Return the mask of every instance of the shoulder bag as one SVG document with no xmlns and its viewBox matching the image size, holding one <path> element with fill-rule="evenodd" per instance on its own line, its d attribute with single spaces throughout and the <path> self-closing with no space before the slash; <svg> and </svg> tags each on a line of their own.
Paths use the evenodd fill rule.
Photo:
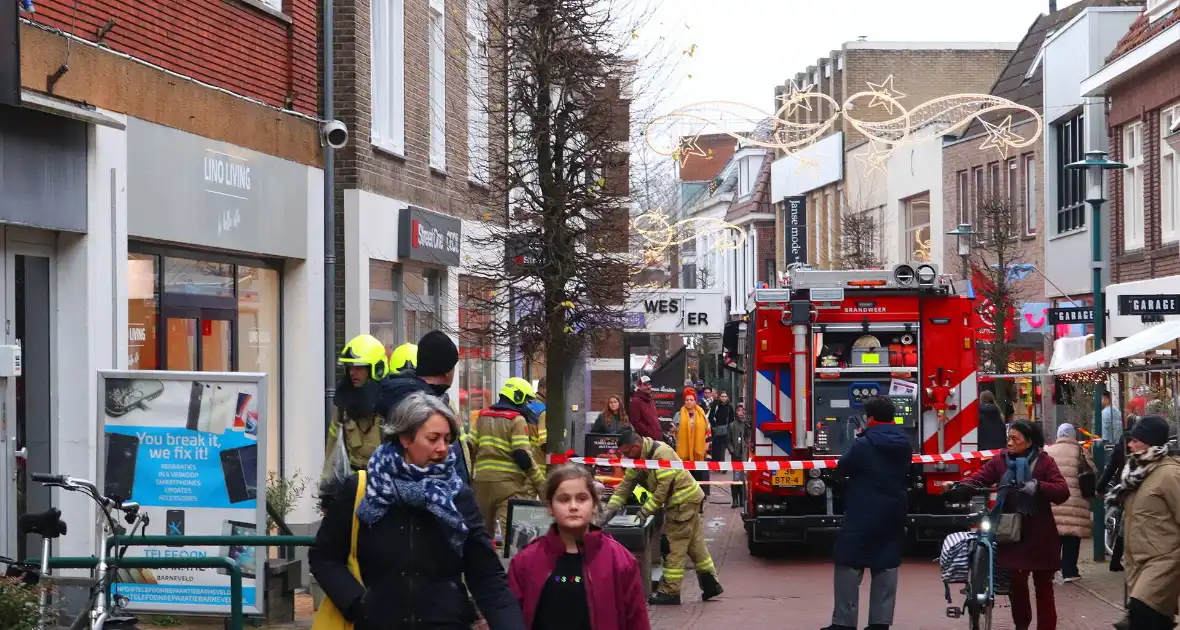
<svg viewBox="0 0 1180 630">
<path fill-rule="evenodd" d="M 1009 490 L 1008 488 L 1004 488 L 1000 492 L 998 499 L 997 511 L 1001 511 L 998 521 L 995 525 L 995 539 L 997 543 L 1017 543 L 1021 542 L 1023 523 L 1022 515 L 1018 513 L 1002 513 L 1003 503 Z"/>
<path fill-rule="evenodd" d="M 1083 499 L 1093 499 L 1096 495 L 1096 472 L 1094 468 L 1088 461 L 1085 456 L 1085 447 L 1079 445 L 1078 459 L 1077 463 L 1078 471 L 1078 481 L 1080 493 Z"/>
<path fill-rule="evenodd" d="M 358 583 L 363 584 L 357 556 L 357 542 L 359 527 L 359 521 L 356 512 L 365 495 L 366 483 L 366 471 L 358 471 L 358 485 L 352 513 L 352 523 L 350 541 L 350 551 L 347 562 L 349 570 Z M 314 617 L 312 630 L 352 630 L 355 625 L 351 622 L 347 621 L 330 597 L 326 597 Z"/>
</svg>

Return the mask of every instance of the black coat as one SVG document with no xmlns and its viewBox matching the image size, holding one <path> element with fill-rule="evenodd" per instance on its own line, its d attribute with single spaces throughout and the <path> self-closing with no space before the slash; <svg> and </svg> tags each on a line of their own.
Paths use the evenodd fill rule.
<svg viewBox="0 0 1180 630">
<path fill-rule="evenodd" d="M 1007 436 L 1006 424 L 999 407 L 993 403 L 980 403 L 978 409 L 979 425 L 977 435 L 978 450 L 997 450 L 1006 448 Z"/>
<path fill-rule="evenodd" d="M 465 589 L 469 589 L 492 630 L 525 630 L 522 613 L 508 586 L 505 571 L 491 543 L 471 491 L 465 486 L 455 501 L 470 528 L 461 557 L 448 544 L 442 524 L 426 510 L 394 506 L 374 525 L 359 524 L 357 551 L 364 586 L 354 579 L 347 566 L 358 477 L 354 475 L 343 485 L 329 507 L 309 553 L 310 570 L 329 598 L 355 626 L 355 630 L 469 630 L 476 617 Z"/>
<path fill-rule="evenodd" d="M 421 392 L 431 396 L 440 397 L 432 385 L 420 379 L 410 367 L 382 381 L 379 399 L 376 405 L 376 410 L 382 417 L 386 417 L 391 410 L 407 396 L 414 392 Z M 454 441 L 450 450 L 456 455 L 458 472 L 464 483 L 470 485 L 471 479 L 459 440 L 460 436 L 454 436 Z"/>
<path fill-rule="evenodd" d="M 842 527 L 834 549 L 835 565 L 856 568 L 866 568 L 872 571 L 895 568 L 901 565 L 905 540 L 907 512 L 907 483 L 913 451 L 902 427 L 897 425 L 871 424 L 839 460 L 836 473 L 846 479 Z"/>
</svg>

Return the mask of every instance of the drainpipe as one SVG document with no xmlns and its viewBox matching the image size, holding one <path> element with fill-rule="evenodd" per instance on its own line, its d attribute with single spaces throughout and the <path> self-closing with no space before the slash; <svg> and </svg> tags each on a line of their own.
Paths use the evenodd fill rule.
<svg viewBox="0 0 1180 630">
<path fill-rule="evenodd" d="M 335 250 L 335 233 L 336 227 L 334 205 L 335 190 L 334 181 L 334 150 L 321 133 L 321 143 L 323 150 L 324 182 L 324 223 L 325 273 L 324 277 L 325 391 L 325 431 L 332 417 L 335 379 L 335 269 L 336 265 Z M 334 120 L 334 0 L 323 0 L 323 104 L 322 121 L 329 122 Z"/>
</svg>

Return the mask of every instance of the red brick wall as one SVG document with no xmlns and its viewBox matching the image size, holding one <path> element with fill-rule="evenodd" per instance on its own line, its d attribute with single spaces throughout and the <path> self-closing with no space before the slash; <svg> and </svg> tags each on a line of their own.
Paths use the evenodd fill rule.
<svg viewBox="0 0 1180 630">
<path fill-rule="evenodd" d="M 697 139 L 697 146 L 709 157 L 701 157 L 694 155 L 687 156 L 680 168 L 680 181 L 700 181 L 711 180 L 718 176 L 721 171 L 736 152 L 737 140 L 726 134 L 701 135 Z"/>
<path fill-rule="evenodd" d="M 316 0 L 284 0 L 284 19 L 240 0 L 189 0 L 185 2 L 121 2 L 114 0 L 37 0 L 34 21 L 97 42 L 97 32 L 109 23 L 114 24 L 100 42 L 105 46 L 188 77 L 278 106 L 313 115 L 318 111 L 317 4 Z"/>
<path fill-rule="evenodd" d="M 776 234 L 774 221 L 754 221 L 751 226 L 757 231 L 756 242 L 756 264 L 755 277 L 760 281 L 774 284 L 776 278 L 767 278 L 767 270 L 771 262 L 776 260 Z M 776 267 L 775 272 L 781 271 Z"/>
<path fill-rule="evenodd" d="M 1107 115 L 1108 123 L 1112 127 L 1121 125 L 1139 118 L 1146 112 L 1171 104 L 1180 98 L 1180 53 L 1155 64 L 1146 72 L 1127 82 L 1124 86 L 1111 90 L 1110 96 L 1111 102 L 1110 110 Z"/>
<path fill-rule="evenodd" d="M 1108 207 L 1111 214 L 1110 254 L 1111 266 L 1111 283 L 1128 282 L 1180 274 L 1180 250 L 1174 241 L 1166 246 L 1162 244 L 1160 161 L 1160 109 L 1144 111 L 1132 119 L 1127 119 L 1124 112 L 1132 110 L 1126 103 L 1137 103 L 1141 107 L 1150 102 L 1161 100 L 1167 104 L 1180 98 L 1180 83 L 1173 85 L 1171 98 L 1165 97 L 1161 86 L 1150 79 L 1112 96 L 1114 108 L 1120 107 L 1120 123 L 1125 123 L 1143 120 L 1145 246 L 1132 251 L 1126 251 L 1124 246 L 1123 193 L 1123 175 L 1115 170 L 1108 179 L 1109 201 Z M 1123 160 L 1123 124 L 1109 127 L 1111 159 Z"/>
</svg>

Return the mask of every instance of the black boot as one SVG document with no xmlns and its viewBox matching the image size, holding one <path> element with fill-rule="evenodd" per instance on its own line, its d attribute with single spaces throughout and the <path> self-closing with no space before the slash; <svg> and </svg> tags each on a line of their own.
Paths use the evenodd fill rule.
<svg viewBox="0 0 1180 630">
<path fill-rule="evenodd" d="M 673 595 L 661 592 L 656 592 L 648 600 L 648 605 L 680 605 L 681 601 L 680 595 Z"/>
<path fill-rule="evenodd" d="M 714 575 L 710 573 L 697 573 L 698 583 L 702 592 L 702 600 L 707 601 L 722 594 L 724 590 Z"/>
</svg>

